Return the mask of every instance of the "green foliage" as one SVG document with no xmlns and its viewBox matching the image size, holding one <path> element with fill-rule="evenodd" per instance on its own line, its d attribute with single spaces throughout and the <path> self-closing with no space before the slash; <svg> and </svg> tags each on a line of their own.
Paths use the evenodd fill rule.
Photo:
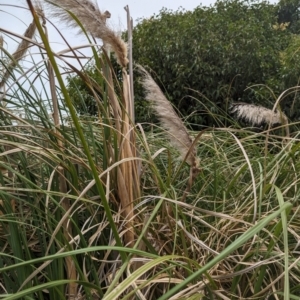
<svg viewBox="0 0 300 300">
<path fill-rule="evenodd" d="M 96 101 L 92 90 L 79 75 L 76 76 L 67 76 L 67 83 L 68 91 L 72 98 L 73 103 L 76 111 L 83 115 L 95 115 L 98 110 Z M 94 82 L 99 82 L 100 80 L 99 72 L 97 70 L 95 66 L 88 65 L 85 70 L 85 73 L 90 80 Z"/>
<path fill-rule="evenodd" d="M 95 92 L 103 104 L 103 99 L 102 94 L 100 90 L 92 88 L 91 85 L 87 85 L 85 80 L 81 76 L 77 75 L 72 75 L 67 77 L 67 88 L 70 95 L 75 108 L 79 115 L 84 116 L 96 116 L 99 112 L 99 108 L 95 96 Z M 150 105 L 148 101 L 141 96 L 135 103 L 135 118 L 136 122 L 141 123 L 157 123 L 157 118 L 153 113 Z M 85 68 L 85 72 L 86 78 L 92 82 L 96 85 L 102 80 L 98 70 L 94 63 L 89 62 Z M 122 81 L 121 69 L 120 68 L 113 56 L 111 56 L 111 64 L 113 68 L 115 79 L 121 83 Z M 137 80 L 135 84 L 135 89 L 139 91 L 142 96 L 143 92 Z M 116 94 L 120 99 L 120 94 L 118 90 L 119 89 L 115 89 Z M 150 128 L 149 124 L 145 124 L 145 128 Z"/>
<path fill-rule="evenodd" d="M 295 66 L 300 64 L 299 56 L 293 56 L 293 62 L 289 63 L 281 57 L 288 56 L 295 43 L 289 25 L 280 24 L 281 20 L 287 20 L 280 17 L 286 5 L 297 5 L 292 2 L 281 2 L 277 5 L 266 2 L 235 0 L 218 1 L 210 7 L 199 6 L 193 11 L 185 11 L 181 9 L 175 12 L 164 9 L 149 19 L 140 20 L 133 30 L 133 53 L 134 61 L 152 70 L 152 75 L 168 98 L 183 116 L 188 118 L 189 124 L 209 126 L 216 125 L 223 126 L 227 121 L 226 115 L 230 101 L 238 101 L 259 104 L 272 109 L 276 97 L 285 89 L 297 84 L 298 80 Z M 69 90 L 79 113 L 95 115 L 97 110 L 94 96 L 78 76 L 69 79 Z M 148 104 L 144 99 L 144 95 L 139 83 L 139 74 L 135 73 L 135 112 L 137 122 L 151 122 L 156 121 Z M 285 99 L 283 110 L 290 116 L 299 117 L 295 112 L 290 115 L 291 97 Z M 87 70 L 92 77 L 96 74 L 93 66 L 89 66 Z M 113 62 L 116 74 L 119 72 L 117 65 Z"/>
<path fill-rule="evenodd" d="M 288 46 L 285 50 L 281 52 L 281 72 L 280 76 L 284 86 L 289 87 L 296 87 L 300 85 L 300 37 L 297 35 L 293 35 Z M 299 89 L 295 88 L 291 93 L 283 98 L 282 105 L 289 116 L 294 119 L 299 119 L 300 115 L 300 102 Z"/>
<path fill-rule="evenodd" d="M 299 12 L 300 4 L 298 0 L 280 0 L 277 6 L 278 12 L 277 11 L 278 17 L 278 24 L 287 23 L 288 23 L 288 30 L 293 33 L 298 34 L 300 33 L 300 16 Z"/>
<path fill-rule="evenodd" d="M 133 53 L 135 61 L 152 69 L 161 88 L 180 111 L 183 115 L 193 115 L 189 120 L 197 124 L 212 125 L 214 121 L 212 115 L 218 112 L 216 106 L 226 111 L 229 101 L 259 102 L 263 105 L 268 104 L 269 99 L 250 89 L 244 90 L 249 86 L 256 84 L 265 84 L 278 75 L 280 68 L 279 52 L 287 46 L 287 33 L 279 30 L 274 30 L 272 26 L 276 21 L 275 12 L 277 7 L 266 2 L 253 2 L 235 0 L 231 1 L 218 1 L 211 7 L 198 7 L 192 13 L 181 10 L 175 12 L 163 10 L 157 15 L 147 20 L 142 20 L 135 28 L 133 35 Z"/>
</svg>

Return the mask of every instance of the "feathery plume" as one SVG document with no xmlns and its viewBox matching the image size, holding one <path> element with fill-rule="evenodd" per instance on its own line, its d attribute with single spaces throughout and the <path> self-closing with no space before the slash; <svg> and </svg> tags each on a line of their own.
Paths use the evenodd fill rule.
<svg viewBox="0 0 300 300">
<path fill-rule="evenodd" d="M 28 49 L 30 42 L 27 40 L 23 39 L 18 46 L 16 50 L 12 55 L 12 61 L 8 66 L 6 71 L 1 79 L 0 84 L 0 88 L 2 88 L 9 77 L 11 73 L 12 70 L 16 67 L 18 63 L 25 55 Z M 28 26 L 24 34 L 24 37 L 31 39 L 33 38 L 36 29 L 36 25 L 34 21 Z"/>
<path fill-rule="evenodd" d="M 46 1 L 57 6 L 52 5 L 51 7 L 53 16 L 58 18 L 62 21 L 66 22 L 69 26 L 73 27 L 77 27 L 78 25 L 71 15 L 67 12 L 73 13 L 78 19 L 87 31 L 91 33 L 94 37 L 102 39 L 104 43 L 106 43 L 110 45 L 116 56 L 118 62 L 122 67 L 126 67 L 128 63 L 127 52 L 127 46 L 125 42 L 112 30 L 106 25 L 106 19 L 110 17 L 110 13 L 107 11 L 103 13 L 100 10 L 97 5 L 90 0 L 52 0 L 50 1 Z"/>
<path fill-rule="evenodd" d="M 29 44 L 30 43 L 26 40 L 22 40 L 19 45 L 17 49 L 13 54 L 12 57 L 13 55 L 14 62 L 17 62 L 23 58 L 28 48 Z M 27 29 L 24 34 L 24 38 L 25 37 L 32 39 L 36 29 L 36 24 L 33 22 L 32 22 Z"/>
<path fill-rule="evenodd" d="M 189 165 L 193 167 L 198 168 L 199 162 L 196 156 L 196 152 L 195 148 L 187 154 L 189 150 L 193 143 L 191 138 L 188 133 L 186 128 L 181 120 L 176 113 L 171 104 L 166 98 L 162 92 L 149 73 L 142 67 L 138 66 L 143 76 L 142 81 L 142 85 L 146 92 L 146 99 L 153 103 L 153 107 L 160 121 L 162 126 L 169 132 L 170 136 L 170 142 L 178 149 L 184 159 L 187 156 L 186 160 Z"/>
<path fill-rule="evenodd" d="M 241 103 L 232 103 L 229 108 L 230 112 L 235 115 L 238 120 L 243 120 L 253 126 L 260 126 L 263 124 L 269 124 L 273 126 L 277 124 L 287 124 L 287 119 L 286 115 L 282 112 L 278 110 L 273 111 L 264 107 L 251 104 Z"/>
</svg>

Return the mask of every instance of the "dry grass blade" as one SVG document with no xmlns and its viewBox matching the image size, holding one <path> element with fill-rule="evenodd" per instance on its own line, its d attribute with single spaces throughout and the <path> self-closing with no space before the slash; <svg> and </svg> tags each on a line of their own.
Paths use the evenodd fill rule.
<svg viewBox="0 0 300 300">
<path fill-rule="evenodd" d="M 287 124 L 287 119 L 286 115 L 282 112 L 278 110 L 274 111 L 261 106 L 257 106 L 252 104 L 240 103 L 232 103 L 229 109 L 230 109 L 231 113 L 235 114 L 238 120 L 244 120 L 249 123 L 253 126 L 259 126 L 263 124 L 269 124 L 273 126 L 277 124 Z"/>
<path fill-rule="evenodd" d="M 73 13 L 78 19 L 87 31 L 97 38 L 102 39 L 104 43 L 108 43 L 112 48 L 116 55 L 118 62 L 122 67 L 126 67 L 128 63 L 127 52 L 127 46 L 125 42 L 112 30 L 106 25 L 106 19 L 110 17 L 110 13 L 107 11 L 102 13 L 96 4 L 89 0 L 82 1 L 80 0 L 53 0 L 48 2 L 57 5 L 55 6 L 51 6 L 53 16 L 58 18 L 62 21 L 73 27 L 77 27 L 78 25 L 71 15 L 65 11 Z"/>
</svg>

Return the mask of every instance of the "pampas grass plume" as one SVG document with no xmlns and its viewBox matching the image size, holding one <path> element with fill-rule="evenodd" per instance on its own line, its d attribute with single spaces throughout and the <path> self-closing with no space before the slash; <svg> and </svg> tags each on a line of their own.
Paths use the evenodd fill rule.
<svg viewBox="0 0 300 300">
<path fill-rule="evenodd" d="M 278 110 L 273 111 L 264 107 L 251 104 L 241 103 L 232 103 L 229 108 L 231 113 L 235 114 L 236 118 L 239 120 L 243 120 L 253 126 L 260 126 L 263 124 L 269 124 L 273 126 L 277 124 L 287 124 L 287 119 L 286 115 L 282 112 Z"/>
<path fill-rule="evenodd" d="M 170 137 L 170 141 L 174 147 L 178 149 L 183 159 L 187 156 L 186 162 L 193 167 L 198 167 L 199 163 L 198 159 L 196 157 L 196 152 L 194 148 L 188 155 L 188 152 L 193 143 L 191 138 L 188 133 L 186 128 L 181 120 L 176 113 L 169 100 L 167 100 L 159 87 L 148 72 L 142 67 L 138 66 L 139 69 L 143 76 L 141 81 L 142 85 L 146 92 L 146 99 L 153 103 L 153 108 L 157 115 L 163 128 L 168 131 Z"/>
<path fill-rule="evenodd" d="M 122 67 L 126 67 L 128 63 L 127 52 L 127 44 L 123 41 L 119 35 L 109 28 L 106 24 L 106 19 L 110 17 L 110 13 L 107 11 L 102 13 L 96 4 L 89 0 L 53 0 L 48 2 L 55 5 L 51 5 L 52 16 L 57 17 L 62 21 L 73 27 L 77 27 L 78 25 L 71 15 L 67 11 L 72 12 L 78 19 L 87 31 L 93 35 L 94 37 L 102 39 L 103 42 L 109 44 L 115 53 L 118 62 Z"/>
<path fill-rule="evenodd" d="M 1 80 L 0 84 L 0 88 L 2 88 L 9 77 L 11 72 L 17 65 L 20 60 L 24 57 L 29 46 L 29 41 L 27 40 L 22 40 L 18 46 L 16 51 L 12 54 L 12 61 L 9 65 Z M 32 39 L 36 29 L 36 26 L 34 22 L 32 22 L 27 29 L 24 34 L 24 36 L 30 39 Z"/>
<path fill-rule="evenodd" d="M 11 73 L 11 72 L 17 65 L 19 61 L 23 59 L 28 49 L 30 42 L 27 40 L 23 39 L 19 44 L 16 50 L 12 55 L 12 61 L 9 65 L 6 71 L 1 79 L 0 86 L 0 88 L 2 88 L 9 77 Z M 36 29 L 36 25 L 33 19 L 33 22 L 29 25 L 24 34 L 24 38 L 25 37 L 29 39 L 32 39 L 35 33 Z M 3 44 L 3 37 L 1 42 L 0 40 L 0 45 L 2 48 Z M 41 11 L 38 7 L 37 9 L 41 14 Z"/>
</svg>

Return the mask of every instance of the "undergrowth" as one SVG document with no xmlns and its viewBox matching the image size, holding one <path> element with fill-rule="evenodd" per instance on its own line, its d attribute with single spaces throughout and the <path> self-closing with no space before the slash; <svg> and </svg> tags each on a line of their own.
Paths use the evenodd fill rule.
<svg viewBox="0 0 300 300">
<path fill-rule="evenodd" d="M 7 299 L 166 299 L 296 299 L 300 298 L 299 277 L 299 203 L 300 145 L 297 133 L 290 137 L 274 134 L 270 131 L 259 133 L 234 127 L 208 129 L 203 132 L 187 132 L 197 141 L 195 154 L 199 160 L 197 176 L 191 176 L 192 163 L 185 162 L 196 157 L 182 157 L 182 149 L 175 148 L 167 128 L 154 126 L 152 131 L 144 131 L 144 124 L 134 124 L 131 108 L 133 104 L 126 62 L 122 61 L 122 53 L 117 54 L 122 71 L 122 80 L 116 79 L 108 55 L 102 45 L 92 44 L 93 58 L 98 67 L 100 81 L 96 82 L 70 64 L 66 64 L 60 54 L 52 52 L 47 35 L 47 10 L 43 11 L 41 5 L 35 7 L 27 0 L 36 28 L 38 42 L 28 36 L 25 52 L 20 59 L 8 53 L 2 43 L 1 72 L 10 72 L 2 78 L 0 117 L 0 197 L 1 201 L 0 212 L 0 297 Z M 67 70 L 80 75 L 84 83 L 95 93 L 99 112 L 97 118 L 80 117 L 74 109 L 61 74 Z M 93 33 L 85 23 L 85 19 L 70 6 L 55 13 L 81 29 L 89 42 Z M 40 61 L 33 60 L 33 68 L 22 68 L 21 60 L 32 43 L 38 46 L 42 56 Z M 1 29 L 6 40 L 17 35 Z M 68 53 L 79 60 L 78 52 L 67 48 Z M 39 93 L 38 78 L 44 83 L 44 92 Z M 115 43 L 104 36 L 104 43 Z M 62 5 L 71 1 L 52 1 Z M 86 12 L 97 10 L 93 5 Z"/>
</svg>

